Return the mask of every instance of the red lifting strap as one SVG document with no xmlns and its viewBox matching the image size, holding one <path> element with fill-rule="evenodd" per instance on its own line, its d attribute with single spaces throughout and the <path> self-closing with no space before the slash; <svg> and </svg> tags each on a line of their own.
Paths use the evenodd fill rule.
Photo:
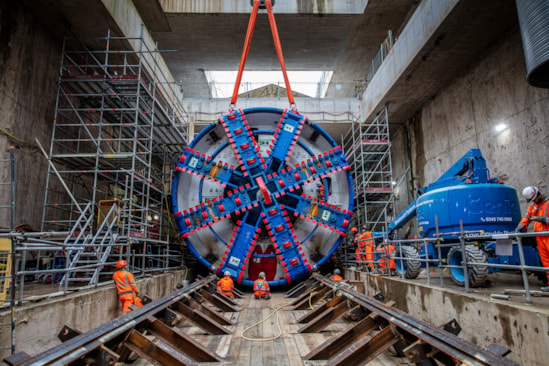
<svg viewBox="0 0 549 366">
<path fill-rule="evenodd" d="M 231 106 L 235 105 L 237 100 L 239 87 L 241 82 L 244 67 L 249 50 L 257 17 L 260 1 L 261 0 L 253 0 L 253 7 L 249 22 L 245 41 L 240 64 L 231 101 Z M 268 16 L 275 46 L 285 82 L 287 91 L 288 99 L 291 107 L 295 105 L 293 94 L 290 85 L 285 65 L 280 41 L 272 7 L 272 3 L 271 0 L 265 0 Z"/>
</svg>

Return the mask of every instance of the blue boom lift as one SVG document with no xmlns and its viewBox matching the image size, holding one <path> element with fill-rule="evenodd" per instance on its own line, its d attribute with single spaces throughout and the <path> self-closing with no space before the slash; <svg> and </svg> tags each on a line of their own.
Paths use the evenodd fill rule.
<svg viewBox="0 0 549 366">
<path fill-rule="evenodd" d="M 515 188 L 502 184 L 498 178 L 491 178 L 480 149 L 471 149 L 439 178 L 424 188 L 417 191 L 417 198 L 390 223 L 388 229 L 390 236 L 417 215 L 418 231 L 422 238 L 439 238 L 443 244 L 457 243 L 451 246 L 441 245 L 440 255 L 435 243 L 427 244 L 427 250 L 423 244 L 419 253 L 415 246 L 402 246 L 402 255 L 407 261 L 395 260 L 396 271 L 408 278 L 416 278 L 420 272 L 421 258 L 440 260 L 450 265 L 460 266 L 466 256 L 468 262 L 481 263 L 520 264 L 517 245 L 513 242 L 513 256 L 495 256 L 495 242 L 486 242 L 466 245 L 464 254 L 459 241 L 461 224 L 465 233 L 477 233 L 481 232 L 495 234 L 513 232 L 521 218 L 519 201 Z M 495 270 L 482 265 L 468 265 L 469 284 L 474 287 L 483 285 L 489 272 Z M 525 246 L 523 249 L 527 266 L 540 266 L 539 256 L 533 247 Z M 465 275 L 462 268 L 450 268 L 451 277 L 456 284 L 464 286 Z"/>
</svg>

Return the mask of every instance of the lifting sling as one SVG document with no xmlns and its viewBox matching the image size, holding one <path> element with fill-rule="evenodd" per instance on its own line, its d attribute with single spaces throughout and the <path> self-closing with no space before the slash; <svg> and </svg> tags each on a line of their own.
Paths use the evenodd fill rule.
<svg viewBox="0 0 549 366">
<path fill-rule="evenodd" d="M 242 54 L 239 68 L 231 101 L 231 109 L 235 105 L 237 100 L 239 87 L 241 82 L 244 67 L 249 50 L 254 30 L 260 3 L 260 0 L 254 0 L 252 12 L 250 16 L 247 32 Z M 265 6 L 267 10 L 270 25 L 277 54 L 281 67 L 287 91 L 287 94 L 290 106 L 295 109 L 295 104 L 293 95 L 287 74 L 280 41 L 272 7 L 272 3 L 271 0 L 264 0 Z"/>
</svg>

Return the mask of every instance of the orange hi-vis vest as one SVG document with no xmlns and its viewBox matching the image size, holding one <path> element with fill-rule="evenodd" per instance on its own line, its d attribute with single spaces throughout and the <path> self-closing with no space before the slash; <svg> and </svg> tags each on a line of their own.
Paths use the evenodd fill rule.
<svg viewBox="0 0 549 366">
<path fill-rule="evenodd" d="M 234 284 L 233 280 L 229 276 L 225 276 L 218 281 L 217 286 L 218 290 L 223 294 L 229 296 L 231 296 L 234 288 Z"/>
<path fill-rule="evenodd" d="M 520 224 L 527 226 L 531 222 L 531 217 L 535 216 L 548 217 L 549 215 L 549 198 L 538 205 L 532 202 L 528 207 L 526 215 L 521 219 Z M 549 230 L 549 225 L 542 223 L 543 222 L 534 221 L 533 231 L 545 231 Z"/>
<path fill-rule="evenodd" d="M 374 262 L 374 241 L 372 238 L 373 236 L 371 231 L 366 231 L 358 235 L 358 241 L 356 251 L 356 259 L 358 264 L 366 264 L 373 268 Z"/>
<path fill-rule="evenodd" d="M 270 291 L 269 285 L 268 284 L 266 280 L 262 279 L 257 279 L 254 283 L 254 291 L 262 291 L 266 292 Z"/>
<path fill-rule="evenodd" d="M 336 274 L 333 275 L 329 278 L 333 281 L 341 281 L 343 279 L 340 275 Z"/>
<path fill-rule="evenodd" d="M 126 294 L 131 294 L 138 295 L 138 289 L 135 282 L 134 276 L 130 272 L 121 270 L 122 271 L 116 271 L 113 275 L 113 279 L 117 288 L 118 294 L 120 296 Z"/>
</svg>

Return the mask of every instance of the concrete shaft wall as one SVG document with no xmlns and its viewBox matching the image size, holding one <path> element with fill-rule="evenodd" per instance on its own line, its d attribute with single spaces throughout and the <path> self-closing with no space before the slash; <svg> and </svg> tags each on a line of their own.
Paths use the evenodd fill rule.
<svg viewBox="0 0 549 366">
<path fill-rule="evenodd" d="M 0 159 L 9 159 L 8 147 L 13 144 L 20 147 L 15 153 L 16 187 L 16 225 L 26 223 L 36 229 L 40 229 L 44 196 L 45 181 L 47 173 L 47 160 L 36 147 L 35 138 L 39 138 L 43 146 L 48 150 L 50 141 L 54 115 L 56 88 L 59 60 L 62 46 L 49 38 L 47 32 L 24 10 L 19 1 L 1 1 L 0 9 Z M 10 186 L 1 186 L 0 191 L 0 206 L 10 204 Z M 0 209 L 0 227 L 10 227 L 10 212 L 6 209 Z M 7 163 L 0 166 L 0 183 L 10 182 L 10 174 Z"/>
<path fill-rule="evenodd" d="M 517 189 L 519 194 L 524 186 L 535 185 L 548 194 L 549 168 L 547 163 L 549 128 L 546 118 L 549 114 L 549 90 L 531 87 L 525 82 L 526 71 L 519 30 L 517 26 L 484 53 L 477 64 L 473 65 L 418 111 L 415 117 L 392 135 L 394 177 L 400 177 L 408 165 L 405 161 L 407 143 L 409 150 L 414 190 L 434 181 L 471 148 L 480 148 L 493 177 L 499 177 L 507 184 Z M 397 187 L 396 211 L 400 212 L 408 203 L 405 183 Z M 497 132 L 495 127 L 503 122 L 508 127 L 503 131 Z M 521 199 L 522 211 L 526 212 L 526 203 Z"/>
<path fill-rule="evenodd" d="M 16 308 L 15 316 L 16 320 L 16 352 L 24 351 L 32 356 L 62 343 L 56 336 L 65 324 L 69 324 L 83 332 L 89 331 L 115 318 L 121 314 L 121 306 L 118 300 L 117 292 L 113 284 L 92 290 L 79 293 L 74 293 L 69 296 L 54 297 L 45 299 L 37 303 L 29 303 Z M 158 299 L 172 293 L 177 283 L 182 280 L 183 271 L 175 271 L 165 274 L 136 280 L 137 285 L 141 296 L 146 295 L 154 300 Z M 7 327 L 2 327 L 0 334 L 0 345 L 11 345 L 10 339 L 11 335 Z M 5 309 L 0 313 L 0 323 L 10 323 L 10 312 Z M 9 350 L 0 350 L 0 361 L 9 355 Z"/>
<path fill-rule="evenodd" d="M 364 272 L 359 272 L 348 270 L 344 278 L 352 278 L 363 283 L 366 295 L 373 296 L 378 293 L 382 293 L 385 302 L 392 300 L 396 302 L 395 307 L 413 316 L 436 326 L 442 326 L 455 318 L 462 330 L 458 336 L 484 348 L 497 343 L 508 348 L 512 351 L 506 358 L 514 361 L 521 365 L 540 366 L 545 366 L 549 357 L 549 350 L 546 345 L 549 334 L 549 310 L 535 310 L 525 305 L 514 303 L 507 303 L 500 301 L 492 301 L 452 290 L 412 283 L 400 280 L 395 277 L 371 276 Z"/>
</svg>

